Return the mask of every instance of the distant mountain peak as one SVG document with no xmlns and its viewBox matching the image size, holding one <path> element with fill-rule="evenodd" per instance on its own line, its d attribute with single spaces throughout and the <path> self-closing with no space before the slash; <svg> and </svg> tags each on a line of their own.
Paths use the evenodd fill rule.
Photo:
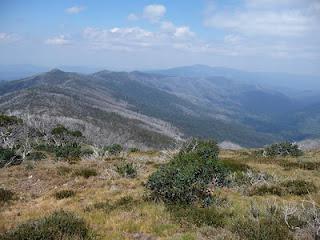
<svg viewBox="0 0 320 240">
<path fill-rule="evenodd" d="M 55 73 L 56 74 L 65 73 L 65 72 L 57 68 L 55 68 L 51 70 L 47 73 Z"/>
</svg>

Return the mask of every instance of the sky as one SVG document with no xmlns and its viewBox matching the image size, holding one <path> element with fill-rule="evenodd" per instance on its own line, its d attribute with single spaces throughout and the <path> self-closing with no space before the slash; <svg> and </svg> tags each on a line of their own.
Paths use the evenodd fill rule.
<svg viewBox="0 0 320 240">
<path fill-rule="evenodd" d="M 75 66 L 88 66 L 114 70 L 136 70 L 155 69 L 196 64 L 229 67 L 251 71 L 284 72 L 320 75 L 320 0 L 190 0 L 186 1 L 180 0 L 155 1 L 141 0 L 99 0 L 56 0 L 52 1 L 32 0 L 0 0 L 0 64 L 28 64 L 52 67 L 64 65 Z"/>
</svg>

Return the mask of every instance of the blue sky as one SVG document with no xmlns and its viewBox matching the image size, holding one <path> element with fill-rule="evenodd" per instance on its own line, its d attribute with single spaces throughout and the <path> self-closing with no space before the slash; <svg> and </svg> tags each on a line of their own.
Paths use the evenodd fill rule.
<svg viewBox="0 0 320 240">
<path fill-rule="evenodd" d="M 187 0 L 154 1 L 140 0 L 96 1 L 64 0 L 46 1 L 0 0 L 0 64 L 29 64 L 53 67 L 63 65 L 93 66 L 102 68 L 120 70 L 147 69 L 163 68 L 183 65 L 200 64 L 230 67 L 253 71 L 277 71 L 301 73 L 320 74 L 320 0 L 314 0 L 204 0 Z"/>
</svg>

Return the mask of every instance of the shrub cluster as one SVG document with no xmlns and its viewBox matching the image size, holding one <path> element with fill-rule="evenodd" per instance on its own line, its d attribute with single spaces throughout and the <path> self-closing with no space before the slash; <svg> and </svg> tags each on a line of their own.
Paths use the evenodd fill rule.
<svg viewBox="0 0 320 240">
<path fill-rule="evenodd" d="M 5 127 L 13 125 L 22 123 L 22 119 L 18 118 L 15 116 L 10 116 L 2 114 L 0 114 L 0 127 Z"/>
<path fill-rule="evenodd" d="M 13 230 L 9 231 L 2 235 L 0 235 L 0 239 L 7 240 L 37 240 L 44 239 L 48 240 L 65 239 L 79 239 L 86 240 L 91 239 L 91 235 L 90 230 L 86 223 L 80 218 L 71 213 L 72 212 L 58 211 L 50 215 L 50 216 L 31 221 L 20 225 Z"/>
<path fill-rule="evenodd" d="M 258 155 L 262 155 L 268 157 L 283 156 L 281 157 L 287 156 L 291 156 L 295 157 L 303 155 L 303 151 L 298 148 L 300 147 L 296 144 L 288 142 L 281 142 L 283 143 L 279 143 L 273 144 L 260 151 L 258 151 Z"/>
<path fill-rule="evenodd" d="M 61 190 L 57 192 L 54 195 L 56 199 L 60 200 L 65 198 L 69 198 L 75 196 L 76 193 L 72 190 Z"/>
<path fill-rule="evenodd" d="M 82 168 L 77 170 L 73 173 L 77 176 L 81 176 L 85 178 L 88 178 L 92 176 L 97 176 L 97 171 L 95 169 L 91 168 Z"/>
<path fill-rule="evenodd" d="M 191 203 L 199 200 L 204 201 L 211 197 L 207 190 L 209 184 L 215 179 L 214 184 L 220 186 L 225 184 L 226 170 L 221 164 L 218 159 L 219 150 L 217 145 L 214 141 L 192 140 L 184 145 L 181 151 L 168 163 L 162 166 L 154 173 L 150 176 L 146 185 L 146 186 L 150 191 L 151 198 L 169 203 L 191 204 Z"/>
<path fill-rule="evenodd" d="M 5 188 L 0 188 L 0 202 L 5 203 L 3 202 L 8 202 L 12 200 L 13 200 L 14 194 L 15 193 L 10 190 L 4 189 Z"/>
<path fill-rule="evenodd" d="M 13 165 L 20 164 L 22 161 L 22 157 L 15 152 L 14 149 L 4 148 L 0 147 L 0 169 L 8 164 Z"/>
<path fill-rule="evenodd" d="M 116 167 L 116 171 L 123 177 L 133 178 L 137 176 L 137 170 L 133 163 L 125 162 L 120 162 Z"/>
<path fill-rule="evenodd" d="M 269 185 L 264 184 L 259 186 L 255 186 L 255 187 L 249 190 L 249 195 L 268 195 L 268 194 L 281 196 L 290 194 L 293 195 L 304 195 L 315 192 L 317 189 L 315 185 L 311 182 L 309 182 L 302 180 L 291 180 L 280 183 L 279 185 L 277 185 L 273 184 Z"/>
<path fill-rule="evenodd" d="M 216 207 L 212 206 L 208 208 L 204 208 L 190 205 L 170 205 L 166 208 L 169 210 L 171 216 L 177 221 L 182 224 L 186 223 L 186 224 L 190 223 L 197 226 L 198 227 L 205 226 L 209 226 L 220 227 L 224 225 L 226 214 L 218 210 Z"/>
<path fill-rule="evenodd" d="M 26 160 L 29 160 L 38 161 L 46 158 L 46 155 L 44 153 L 37 151 L 35 151 L 30 153 L 26 156 Z"/>
<path fill-rule="evenodd" d="M 64 135 L 67 135 L 75 137 L 81 137 L 83 136 L 81 132 L 82 131 L 75 130 L 77 131 L 72 131 L 68 129 L 64 126 L 60 124 L 58 125 L 54 128 L 51 130 L 51 134 L 53 135 L 60 136 L 60 137 Z"/>
<path fill-rule="evenodd" d="M 116 156 L 120 154 L 123 149 L 123 147 L 119 144 L 112 144 L 112 145 L 105 147 L 104 150 L 108 152 L 111 156 L 112 155 Z"/>
</svg>

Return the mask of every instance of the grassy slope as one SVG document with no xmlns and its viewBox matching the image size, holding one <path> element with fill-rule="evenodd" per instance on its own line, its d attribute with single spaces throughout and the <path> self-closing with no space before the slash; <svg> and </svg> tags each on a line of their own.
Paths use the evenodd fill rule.
<svg viewBox="0 0 320 240">
<path fill-rule="evenodd" d="M 168 159 L 168 154 L 155 152 L 132 153 L 124 157 L 138 165 L 138 177 L 133 179 L 122 178 L 115 171 L 115 165 L 121 159 L 109 159 L 85 161 L 72 165 L 68 165 L 62 162 L 56 162 L 50 159 L 37 163 L 32 170 L 29 164 L 24 164 L 6 169 L 0 169 L 0 186 L 10 189 L 18 194 L 18 199 L 0 206 L 0 232 L 7 230 L 26 220 L 44 216 L 60 208 L 75 212 L 86 220 L 102 239 L 147 239 L 148 236 L 152 239 L 209 239 L 202 235 L 204 228 L 198 228 L 194 226 L 179 224 L 172 219 L 162 203 L 144 202 L 144 188 L 142 184 L 152 172 Z M 249 149 L 240 151 L 223 151 L 220 156 L 223 160 L 231 159 L 246 163 L 253 168 L 274 175 L 280 180 L 295 179 L 301 179 L 312 181 L 320 190 L 320 173 L 316 170 L 305 170 L 297 168 L 285 168 L 279 165 L 279 160 L 272 159 L 261 161 L 251 157 Z M 235 214 L 228 220 L 224 228 L 228 229 L 236 218 L 246 213 L 252 201 L 257 202 L 259 206 L 264 205 L 269 201 L 292 201 L 297 202 L 307 197 L 290 196 L 281 197 L 273 196 L 247 196 L 233 189 L 227 188 L 216 190 L 221 196 L 227 198 L 230 203 L 228 208 Z M 112 211 L 104 211 L 100 209 L 87 210 L 95 203 L 104 202 L 114 203 L 123 196 L 132 196 L 135 201 L 132 207 L 126 208 L 118 208 Z M 72 172 L 77 168 L 88 167 L 97 169 L 98 175 L 87 179 L 80 177 L 75 177 Z M 56 200 L 53 195 L 59 189 L 72 189 L 77 192 L 75 197 L 60 200 Z M 303 161 L 314 162 L 320 164 L 320 152 L 309 152 L 299 159 Z M 69 168 L 72 171 L 64 175 L 58 173 L 62 166 Z M 320 193 L 316 192 L 310 196 L 320 205 Z M 297 160 L 288 158 L 287 162 L 294 162 Z M 223 231 L 218 230 L 219 234 Z"/>
</svg>

